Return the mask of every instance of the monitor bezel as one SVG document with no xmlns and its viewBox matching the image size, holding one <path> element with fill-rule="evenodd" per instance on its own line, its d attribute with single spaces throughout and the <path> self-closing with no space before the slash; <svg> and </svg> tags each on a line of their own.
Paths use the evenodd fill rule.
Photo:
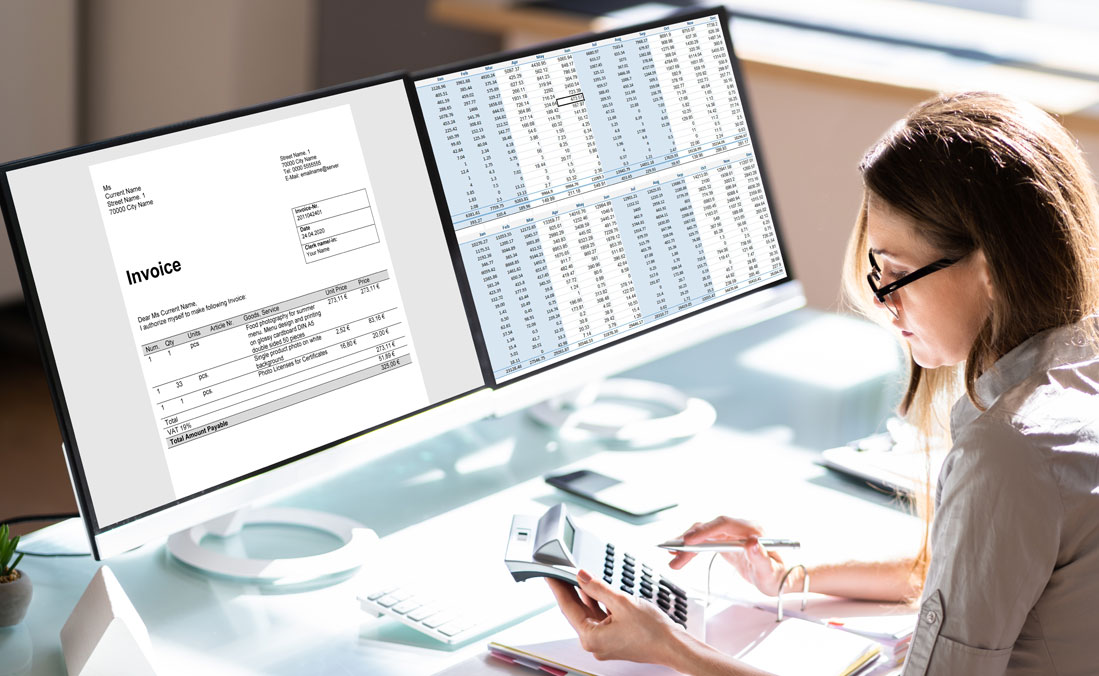
<svg viewBox="0 0 1099 676">
<path fill-rule="evenodd" d="M 202 498 L 317 455 L 332 448 L 421 414 L 490 389 L 486 383 L 380 424 L 375 425 L 194 493 L 171 500 L 157 507 L 109 524 L 99 524 L 76 437 L 39 297 L 8 177 L 9 172 L 167 135 L 376 86 L 402 82 L 402 92 L 408 92 L 407 72 L 392 72 L 272 101 L 59 150 L 0 164 L 0 209 L 5 221 L 28 313 L 44 369 L 51 399 L 61 432 L 62 444 L 79 511 L 85 524 L 94 558 L 101 559 L 98 537 L 123 527 L 171 511 Z M 485 408 L 484 413 L 467 416 L 471 419 L 489 414 L 488 407 L 474 403 L 468 405 L 473 412 Z M 427 172 L 432 190 L 438 196 L 437 177 L 428 166 Z M 420 119 L 409 101 L 409 111 L 419 134 Z M 193 525 L 204 520 L 182 519 Z M 478 359 L 483 370 L 485 361 L 478 352 Z M 459 280 L 459 291 L 467 301 Z M 470 314 L 470 305 L 466 305 L 466 315 Z M 443 231 L 450 229 L 442 222 Z"/>
<path fill-rule="evenodd" d="M 480 329 L 476 334 L 480 349 L 484 349 L 483 367 L 488 385 L 494 390 L 500 390 L 613 347 L 618 347 L 652 332 L 718 309 L 761 292 L 798 282 L 790 263 L 762 152 L 738 59 L 733 48 L 729 26 L 730 13 L 722 6 L 671 13 L 659 19 L 581 35 L 481 57 L 414 72 L 408 75 L 411 94 L 419 108 L 419 98 L 415 91 L 417 85 L 436 77 L 556 50 L 661 27 L 716 15 L 721 27 L 745 118 L 745 124 L 752 146 L 784 269 L 786 273 L 784 277 L 706 306 L 685 311 L 661 322 L 612 339 L 576 354 L 525 370 L 502 381 L 496 379 Z M 462 262 L 451 212 L 443 190 L 442 177 L 433 158 L 431 168 L 437 175 L 439 186 L 437 198 L 444 224 L 449 224 L 448 241 L 453 247 L 452 254 L 457 266 Z M 480 325 L 473 299 L 473 291 L 462 265 L 458 279 L 468 300 L 467 311 L 471 311 L 479 329 Z M 432 150 L 425 123 L 421 142 L 426 150 Z M 799 285 L 794 294 L 801 295 Z"/>
</svg>

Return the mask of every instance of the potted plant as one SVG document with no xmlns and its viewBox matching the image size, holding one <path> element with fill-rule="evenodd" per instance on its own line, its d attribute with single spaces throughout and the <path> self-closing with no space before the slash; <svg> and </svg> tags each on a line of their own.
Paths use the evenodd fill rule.
<svg viewBox="0 0 1099 676">
<path fill-rule="evenodd" d="M 23 556 L 16 553 L 19 540 L 19 536 L 11 538 L 8 524 L 0 525 L 0 627 L 12 626 L 21 622 L 24 617 L 32 596 L 32 587 L 30 579 L 26 574 L 16 569 Z"/>
</svg>

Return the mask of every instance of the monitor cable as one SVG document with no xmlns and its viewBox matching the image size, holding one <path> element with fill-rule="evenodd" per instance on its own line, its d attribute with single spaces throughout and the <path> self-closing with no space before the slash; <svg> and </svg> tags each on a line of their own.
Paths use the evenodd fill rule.
<svg viewBox="0 0 1099 676">
<path fill-rule="evenodd" d="M 30 522 L 47 521 L 59 521 L 79 517 L 79 513 L 59 513 L 55 514 L 47 514 L 25 515 L 0 520 L 0 523 L 9 525 L 14 524 Z M 51 553 L 16 550 L 16 553 L 26 556 L 48 558 L 79 557 L 87 557 L 92 555 L 89 553 Z"/>
</svg>

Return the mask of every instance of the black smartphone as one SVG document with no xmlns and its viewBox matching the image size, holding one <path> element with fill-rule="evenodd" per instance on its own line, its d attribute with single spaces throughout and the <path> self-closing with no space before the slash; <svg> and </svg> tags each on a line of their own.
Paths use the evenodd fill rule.
<svg viewBox="0 0 1099 676">
<path fill-rule="evenodd" d="M 620 480 L 589 470 L 580 470 L 560 475 L 548 476 L 544 480 L 554 487 L 632 516 L 638 517 L 647 516 L 676 506 L 677 503 L 669 502 L 654 491 L 642 489 L 625 483 Z"/>
</svg>

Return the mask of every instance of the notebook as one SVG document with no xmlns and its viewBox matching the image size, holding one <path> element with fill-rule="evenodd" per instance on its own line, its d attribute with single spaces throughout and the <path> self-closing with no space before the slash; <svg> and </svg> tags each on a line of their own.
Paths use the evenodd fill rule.
<svg viewBox="0 0 1099 676">
<path fill-rule="evenodd" d="M 776 623 L 775 613 L 747 605 L 733 604 L 709 620 L 706 633 L 709 643 L 748 664 L 779 676 L 851 676 L 871 666 L 880 654 L 880 645 L 867 638 L 817 623 L 792 617 Z M 583 676 L 674 676 L 675 672 L 665 667 L 622 661 L 599 661 L 583 650 L 571 629 L 559 614 L 550 612 L 546 616 L 565 624 L 563 633 L 556 626 L 552 631 L 554 639 L 532 644 L 512 645 L 496 642 L 488 644 L 493 657 L 560 676 L 575 674 Z"/>
<path fill-rule="evenodd" d="M 807 610 L 801 610 L 799 604 L 793 603 L 787 604 L 784 611 L 786 615 L 831 626 L 875 640 L 881 645 L 883 657 L 892 664 L 901 664 L 909 646 L 918 618 L 918 608 L 903 604 L 859 601 L 818 594 L 810 594 Z M 763 602 L 755 605 L 769 612 L 775 612 L 775 605 L 771 602 Z"/>
</svg>

